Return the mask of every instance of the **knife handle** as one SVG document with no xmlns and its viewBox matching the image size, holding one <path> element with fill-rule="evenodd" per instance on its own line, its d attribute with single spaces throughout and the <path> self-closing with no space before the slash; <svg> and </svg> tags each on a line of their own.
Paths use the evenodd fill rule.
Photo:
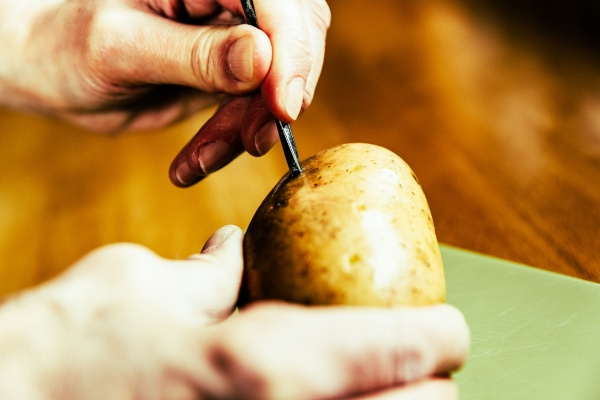
<svg viewBox="0 0 600 400">
<path fill-rule="evenodd" d="M 291 126 L 276 119 L 276 124 L 286 161 L 289 168 L 291 177 L 299 176 L 302 171 L 295 142 L 291 128 Z M 259 29 L 257 17 L 252 0 L 241 0 L 242 8 L 243 8 L 247 24 Z"/>
</svg>

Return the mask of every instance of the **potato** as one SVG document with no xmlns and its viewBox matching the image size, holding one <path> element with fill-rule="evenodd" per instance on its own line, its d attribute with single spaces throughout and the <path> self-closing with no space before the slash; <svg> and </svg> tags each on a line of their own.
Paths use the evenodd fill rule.
<svg viewBox="0 0 600 400">
<path fill-rule="evenodd" d="M 303 162 L 303 173 L 295 179 L 285 175 L 263 202 L 252 219 L 244 240 L 245 269 L 240 297 L 242 304 L 256 300 L 276 299 L 310 305 L 374 305 L 379 306 L 426 305 L 445 301 L 445 282 L 441 257 L 428 204 L 416 176 L 405 162 L 389 150 L 370 144 L 345 144 L 316 154 Z"/>
</svg>

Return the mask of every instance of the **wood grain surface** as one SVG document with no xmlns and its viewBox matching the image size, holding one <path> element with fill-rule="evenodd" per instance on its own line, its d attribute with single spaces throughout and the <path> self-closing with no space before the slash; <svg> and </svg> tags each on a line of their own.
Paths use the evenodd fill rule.
<svg viewBox="0 0 600 400">
<path fill-rule="evenodd" d="M 456 0 L 411 1 L 407 0 L 330 0 L 333 17 L 323 74 L 312 106 L 293 126 L 301 158 L 340 143 L 369 142 L 389 148 L 405 159 L 418 175 L 430 204 L 440 242 L 566 274 L 600 282 L 600 56 L 576 37 L 519 17 L 518 11 Z M 116 136 L 100 136 L 51 119 L 0 109 L 0 295 L 35 285 L 57 274 L 93 248 L 109 243 L 127 241 L 146 245 L 164 257 L 183 258 L 200 250 L 205 240 L 220 226 L 231 223 L 246 228 L 256 208 L 286 169 L 280 146 L 261 159 L 245 155 L 192 189 L 177 189 L 168 182 L 167 171 L 171 159 L 214 110 L 208 110 L 178 125 L 160 131 L 127 133 Z"/>
</svg>

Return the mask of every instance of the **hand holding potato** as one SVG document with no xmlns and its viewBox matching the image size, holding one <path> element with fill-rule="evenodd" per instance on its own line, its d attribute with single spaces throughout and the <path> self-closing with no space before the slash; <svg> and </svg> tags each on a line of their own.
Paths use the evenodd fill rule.
<svg viewBox="0 0 600 400">
<path fill-rule="evenodd" d="M 186 399 L 209 398 L 263 399 L 384 398 L 415 399 L 425 398 L 456 399 L 454 383 L 444 376 L 461 365 L 467 354 L 469 332 L 459 311 L 445 305 L 419 308 L 367 308 L 323 307 L 309 308 L 278 303 L 260 303 L 228 318 L 236 301 L 242 270 L 242 232 L 236 227 L 226 227 L 218 231 L 207 243 L 202 253 L 181 261 L 164 260 L 146 249 L 136 245 L 114 245 L 93 252 L 64 274 L 42 286 L 7 300 L 0 308 L 0 398 L 46 399 Z"/>
</svg>

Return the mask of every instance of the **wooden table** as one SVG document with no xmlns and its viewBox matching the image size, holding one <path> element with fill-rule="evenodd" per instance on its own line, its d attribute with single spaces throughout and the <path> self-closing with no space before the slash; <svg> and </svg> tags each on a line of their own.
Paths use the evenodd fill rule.
<svg viewBox="0 0 600 400">
<path fill-rule="evenodd" d="M 600 63 L 597 55 L 571 39 L 518 22 L 488 8 L 452 0 L 427 1 L 393 0 L 337 0 L 329 2 L 334 17 L 328 40 L 326 63 L 313 106 L 293 125 L 302 158 L 339 143 L 367 142 L 385 146 L 400 155 L 413 167 L 428 196 L 440 242 L 595 281 L 600 281 Z M 109 136 L 94 135 L 59 121 L 2 110 L 0 114 L 0 295 L 28 287 L 59 273 L 87 252 L 104 244 L 121 241 L 139 242 L 166 257 L 183 258 L 198 250 L 217 227 L 231 223 L 246 227 L 255 209 L 286 169 L 279 147 L 260 160 L 246 155 L 192 189 L 176 189 L 167 180 L 167 168 L 173 156 L 214 110 L 208 110 L 185 122 L 165 130 Z"/>
</svg>

